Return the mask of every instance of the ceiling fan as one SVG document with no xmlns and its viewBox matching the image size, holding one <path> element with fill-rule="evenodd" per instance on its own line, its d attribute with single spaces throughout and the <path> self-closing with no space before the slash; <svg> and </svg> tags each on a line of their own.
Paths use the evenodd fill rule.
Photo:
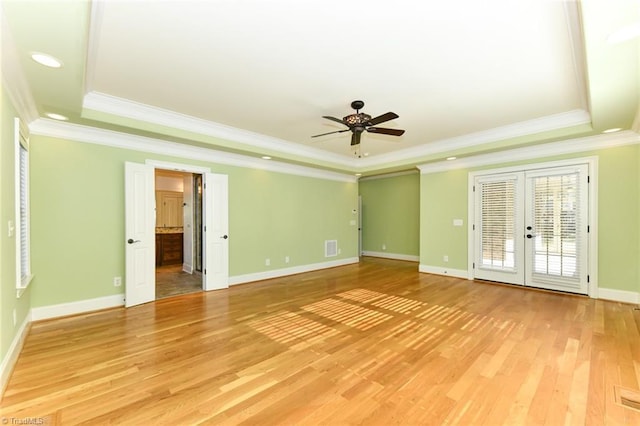
<svg viewBox="0 0 640 426">
<path fill-rule="evenodd" d="M 317 137 L 336 133 L 340 133 L 348 131 L 352 131 L 351 146 L 360 145 L 361 134 L 365 131 L 372 133 L 385 134 L 395 136 L 400 136 L 404 134 L 405 130 L 375 127 L 376 125 L 399 117 L 396 113 L 390 112 L 381 115 L 374 118 L 367 114 L 359 112 L 365 104 L 360 100 L 356 100 L 351 103 L 351 107 L 356 110 L 356 113 L 348 115 L 341 119 L 329 116 L 323 116 L 323 118 L 340 123 L 348 127 L 347 129 L 329 132 L 312 136 Z"/>
</svg>

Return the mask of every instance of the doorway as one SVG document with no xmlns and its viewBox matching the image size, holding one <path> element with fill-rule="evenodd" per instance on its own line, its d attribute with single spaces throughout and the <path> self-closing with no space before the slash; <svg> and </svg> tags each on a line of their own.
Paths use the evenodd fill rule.
<svg viewBox="0 0 640 426">
<path fill-rule="evenodd" d="M 156 236 L 156 257 L 155 274 L 156 300 L 169 297 L 201 291 L 204 287 L 202 272 L 202 217 L 203 213 L 202 202 L 202 175 L 198 173 L 192 173 L 156 168 L 154 175 L 155 186 Z"/>
<path fill-rule="evenodd" d="M 492 171 L 479 173 L 469 177 L 472 188 L 473 229 L 470 235 L 470 257 L 472 261 L 473 278 L 581 294 L 589 294 L 589 264 L 591 260 L 589 255 L 590 215 L 589 164 L 568 164 L 559 166 L 525 170 Z"/>
<path fill-rule="evenodd" d="M 129 307 L 156 300 L 156 276 L 155 272 L 156 254 L 156 226 L 155 169 L 163 169 L 191 173 L 202 174 L 202 200 L 201 204 L 202 227 L 201 250 L 202 288 L 206 291 L 228 288 L 229 282 L 228 175 L 211 173 L 208 168 L 176 163 L 170 163 L 152 160 L 148 160 L 144 163 L 125 162 L 124 174 L 125 182 L 125 306 Z M 172 200 L 167 204 L 175 205 Z"/>
</svg>

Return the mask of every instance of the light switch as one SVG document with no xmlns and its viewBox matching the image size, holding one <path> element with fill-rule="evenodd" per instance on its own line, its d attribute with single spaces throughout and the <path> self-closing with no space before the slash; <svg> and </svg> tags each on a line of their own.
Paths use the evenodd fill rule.
<svg viewBox="0 0 640 426">
<path fill-rule="evenodd" d="M 454 219 L 453 222 L 453 226 L 463 226 L 463 220 L 461 219 Z"/>
</svg>

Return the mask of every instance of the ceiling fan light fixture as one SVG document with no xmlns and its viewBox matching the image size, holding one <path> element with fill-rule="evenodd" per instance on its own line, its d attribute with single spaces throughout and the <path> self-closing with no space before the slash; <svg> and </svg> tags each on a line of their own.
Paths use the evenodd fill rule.
<svg viewBox="0 0 640 426">
<path fill-rule="evenodd" d="M 344 122 L 351 126 L 367 123 L 371 120 L 371 116 L 367 114 L 363 113 L 356 113 L 358 114 L 354 114 L 348 115 L 343 118 Z"/>
</svg>

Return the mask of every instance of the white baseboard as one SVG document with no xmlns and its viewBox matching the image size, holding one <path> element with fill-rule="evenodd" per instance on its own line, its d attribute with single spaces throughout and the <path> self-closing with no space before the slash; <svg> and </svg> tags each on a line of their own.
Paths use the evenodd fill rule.
<svg viewBox="0 0 640 426">
<path fill-rule="evenodd" d="M 182 270 L 184 272 L 191 274 L 193 273 L 193 269 L 192 265 L 187 263 L 183 263 Z"/>
<path fill-rule="evenodd" d="M 392 259 L 397 260 L 412 261 L 419 262 L 419 256 L 415 255 L 411 255 L 392 253 L 385 252 L 363 251 L 362 254 L 364 256 L 368 256 L 375 257 Z"/>
<path fill-rule="evenodd" d="M 597 298 L 602 299 L 620 302 L 634 304 L 640 304 L 640 293 L 628 291 L 613 289 L 604 288 L 600 287 L 597 291 Z"/>
<path fill-rule="evenodd" d="M 464 279 L 469 279 L 469 275 L 467 270 L 460 270 L 456 269 L 439 267 L 427 265 L 419 264 L 419 272 L 432 274 L 452 276 Z"/>
<path fill-rule="evenodd" d="M 2 399 L 15 365 L 22 350 L 29 328 L 31 321 L 31 313 L 29 313 L 20 327 L 0 365 L 0 400 Z"/>
<path fill-rule="evenodd" d="M 31 313 L 31 317 L 33 321 L 41 320 L 77 314 L 104 309 L 121 306 L 124 306 L 124 294 L 113 295 L 97 298 L 78 301 L 54 305 L 32 308 Z"/>
<path fill-rule="evenodd" d="M 229 277 L 229 285 L 234 285 L 280 277 L 329 268 L 351 264 L 358 263 L 360 259 L 357 257 L 343 259 L 306 265 L 305 265 L 260 272 Z"/>
</svg>

